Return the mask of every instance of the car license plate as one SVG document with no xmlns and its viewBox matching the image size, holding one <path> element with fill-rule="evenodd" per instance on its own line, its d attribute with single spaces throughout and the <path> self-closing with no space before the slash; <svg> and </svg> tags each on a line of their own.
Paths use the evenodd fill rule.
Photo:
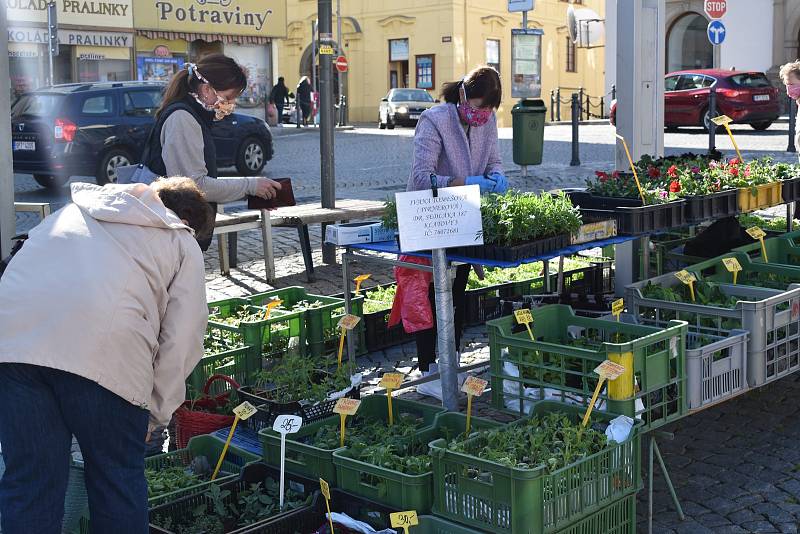
<svg viewBox="0 0 800 534">
<path fill-rule="evenodd" d="M 766 95 L 754 95 L 753 98 L 754 101 L 769 101 L 770 99 L 770 95 L 764 94 Z"/>
<path fill-rule="evenodd" d="M 32 141 L 13 141 L 13 151 L 36 151 L 36 143 Z"/>
<path fill-rule="evenodd" d="M 416 120 L 420 118 L 420 114 L 411 114 L 409 119 Z"/>
</svg>

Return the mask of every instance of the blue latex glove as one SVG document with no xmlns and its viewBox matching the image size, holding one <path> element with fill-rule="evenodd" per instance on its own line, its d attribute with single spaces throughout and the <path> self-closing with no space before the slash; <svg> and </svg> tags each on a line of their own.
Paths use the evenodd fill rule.
<svg viewBox="0 0 800 534">
<path fill-rule="evenodd" d="M 502 194 L 506 193 L 509 187 L 508 180 L 506 176 L 499 172 L 495 171 L 489 175 L 490 179 L 496 182 L 493 192 L 498 194 Z"/>
<path fill-rule="evenodd" d="M 481 194 L 491 193 L 495 191 L 494 190 L 497 184 L 495 181 L 487 177 L 481 175 L 469 176 L 465 179 L 465 185 L 479 185 Z"/>
</svg>

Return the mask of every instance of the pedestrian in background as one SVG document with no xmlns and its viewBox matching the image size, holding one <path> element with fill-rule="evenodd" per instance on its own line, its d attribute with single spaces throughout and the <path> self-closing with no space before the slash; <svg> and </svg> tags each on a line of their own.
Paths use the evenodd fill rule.
<svg viewBox="0 0 800 534">
<path fill-rule="evenodd" d="M 284 77 L 279 77 L 277 83 L 273 88 L 270 97 L 270 101 L 275 104 L 277 112 L 278 122 L 279 126 L 282 122 L 282 118 L 284 107 L 289 102 L 290 93 L 285 84 Z"/>
<path fill-rule="evenodd" d="M 166 424 L 185 397 L 185 380 L 203 355 L 203 339 L 207 321 L 204 259 L 197 242 L 212 233 L 214 213 L 193 180 L 187 178 L 160 179 L 150 186 L 142 184 L 96 186 L 85 183 L 72 184 L 72 202 L 35 227 L 0 279 L 0 430 L 0 440 L 6 470 L 0 482 L 0 519 L 3 534 L 61 534 L 73 434 L 77 438 L 83 458 L 93 533 L 140 534 L 148 532 L 148 494 L 144 471 L 145 446 L 151 431 Z"/>
<path fill-rule="evenodd" d="M 471 71 L 462 80 L 444 84 L 441 96 L 444 103 L 422 112 L 415 131 L 413 161 L 407 191 L 431 189 L 431 174 L 435 175 L 438 187 L 478 185 L 482 194 L 507 192 L 508 181 L 504 174 L 498 148 L 498 136 L 495 112 L 501 103 L 502 89 L 499 74 L 492 67 L 482 66 Z M 434 294 L 431 273 L 407 268 L 395 268 L 398 288 L 389 325 L 397 324 L 401 319 L 407 332 L 415 332 L 419 369 L 425 374 L 437 371 L 436 358 L 437 339 Z M 459 351 L 464 315 L 465 291 L 470 270 L 469 264 L 457 267 L 453 287 L 453 295 L 456 348 Z M 420 263 L 418 259 L 405 256 L 403 260 Z"/>
<path fill-rule="evenodd" d="M 312 104 L 312 88 L 310 83 L 308 77 L 304 76 L 299 81 L 296 91 L 296 102 L 301 113 L 303 126 L 308 126 L 308 120 L 311 116 Z M 298 121 L 298 128 L 300 125 Z"/>
<path fill-rule="evenodd" d="M 281 185 L 269 179 L 259 177 L 219 178 L 216 160 L 216 148 L 211 133 L 212 123 L 223 119 L 234 111 L 236 99 L 246 87 L 247 79 L 244 70 L 232 59 L 219 53 L 202 57 L 197 63 L 189 63 L 172 78 L 166 89 L 161 106 L 156 114 L 156 121 L 149 139 L 142 162 L 154 173 L 160 176 L 185 176 L 193 179 L 216 211 L 215 204 L 239 200 L 249 195 L 273 199 Z M 202 250 L 207 250 L 211 242 L 211 236 L 207 236 L 206 240 L 200 243 Z"/>
<path fill-rule="evenodd" d="M 788 96 L 798 104 L 798 118 L 800 118 L 800 60 L 796 60 L 796 61 L 785 64 L 780 67 L 779 74 L 781 79 L 785 85 Z M 800 128 L 795 137 L 795 146 L 800 146 Z"/>
</svg>

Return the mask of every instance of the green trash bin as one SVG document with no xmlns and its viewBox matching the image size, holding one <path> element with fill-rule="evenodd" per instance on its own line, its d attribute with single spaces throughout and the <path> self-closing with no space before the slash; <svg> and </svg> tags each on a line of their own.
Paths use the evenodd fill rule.
<svg viewBox="0 0 800 534">
<path fill-rule="evenodd" d="M 513 162 L 518 165 L 538 165 L 542 163 L 544 127 L 547 109 L 542 100 L 535 99 L 533 100 L 521 100 L 512 108 L 513 138 Z"/>
</svg>

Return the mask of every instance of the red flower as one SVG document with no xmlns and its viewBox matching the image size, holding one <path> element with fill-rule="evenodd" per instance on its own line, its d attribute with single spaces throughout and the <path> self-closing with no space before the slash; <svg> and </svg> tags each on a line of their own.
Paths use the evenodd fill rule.
<svg viewBox="0 0 800 534">
<path fill-rule="evenodd" d="M 600 176 L 598 179 L 600 183 L 606 183 L 609 179 L 608 175 L 602 175 L 604 176 Z"/>
<path fill-rule="evenodd" d="M 607 179 L 608 177 L 607 173 L 602 171 L 595 171 L 595 173 L 596 177 L 602 180 L 603 178 Z"/>
<path fill-rule="evenodd" d="M 669 190 L 672 193 L 677 193 L 681 191 L 681 185 L 679 181 L 678 180 L 674 180 L 670 183 Z"/>
<path fill-rule="evenodd" d="M 614 179 L 618 179 L 620 176 L 620 172 L 616 170 L 612 172 L 612 176 Z"/>
<path fill-rule="evenodd" d="M 738 158 L 731 158 L 733 159 L 729 160 L 729 165 L 734 165 L 734 166 L 739 164 L 740 162 Z"/>
<path fill-rule="evenodd" d="M 667 172 L 668 175 L 673 178 L 677 177 L 678 171 L 677 173 L 678 169 L 676 165 L 671 165 L 673 166 L 670 166 Z"/>
<path fill-rule="evenodd" d="M 751 170 L 749 165 L 747 165 L 744 172 L 744 176 L 746 177 L 750 177 L 751 173 Z"/>
<path fill-rule="evenodd" d="M 659 169 L 652 166 L 648 168 L 648 175 L 652 178 L 657 178 L 661 176 L 661 173 Z"/>
<path fill-rule="evenodd" d="M 738 177 L 739 173 L 739 169 L 736 167 L 730 167 L 729 170 L 730 175 L 735 176 L 733 177 Z"/>
</svg>

